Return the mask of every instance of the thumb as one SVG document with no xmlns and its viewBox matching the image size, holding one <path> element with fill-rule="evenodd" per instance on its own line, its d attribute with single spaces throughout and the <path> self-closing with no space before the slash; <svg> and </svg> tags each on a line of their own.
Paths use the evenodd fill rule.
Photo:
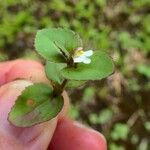
<svg viewBox="0 0 150 150">
<path fill-rule="evenodd" d="M 4 85 L 0 88 L 0 123 L 1 121 L 0 128 L 0 149 L 3 150 L 10 149 L 15 150 L 13 149 L 18 150 L 22 149 L 25 150 L 33 150 L 37 149 L 40 150 L 47 149 L 49 143 L 51 139 L 55 129 L 57 122 L 57 118 L 55 118 L 52 120 L 36 126 L 28 128 L 21 128 L 15 127 L 8 122 L 7 120 L 8 114 L 17 97 L 25 88 L 26 87 L 32 84 L 31 82 L 23 80 L 17 80 L 19 81 L 14 81 Z"/>
<path fill-rule="evenodd" d="M 21 128 L 15 127 L 12 125 L 7 121 L 8 113 L 9 113 L 11 108 L 14 104 L 16 99 L 25 88 L 35 82 L 41 82 L 48 83 L 48 80 L 47 80 L 45 75 L 43 66 L 39 63 L 34 61 L 24 60 L 18 60 L 14 61 L 10 61 L 2 63 L 0 63 L 0 117 L 0 150 L 4 150 L 9 149 L 14 150 L 36 150 L 34 149 L 42 150 L 47 149 L 48 145 L 50 142 L 56 126 L 58 118 L 61 118 L 66 113 L 68 105 L 68 98 L 66 93 L 64 92 L 63 97 L 64 95 L 64 107 L 62 111 L 60 112 L 59 116 L 49 121 L 35 126 L 30 128 Z M 28 81 L 22 80 L 15 81 L 13 80 L 20 79 L 20 78 L 28 80 Z M 29 80 L 33 81 L 31 83 Z"/>
</svg>

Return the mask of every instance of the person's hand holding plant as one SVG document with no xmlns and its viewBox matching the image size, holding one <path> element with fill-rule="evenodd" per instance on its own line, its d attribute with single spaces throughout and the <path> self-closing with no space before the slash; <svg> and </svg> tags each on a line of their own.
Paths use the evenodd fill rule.
<svg viewBox="0 0 150 150">
<path fill-rule="evenodd" d="M 56 150 L 82 150 L 86 149 L 101 150 L 106 150 L 106 144 L 104 138 L 97 132 L 82 126 L 75 122 L 73 122 L 66 118 L 66 112 L 69 104 L 67 95 L 64 91 L 65 87 L 79 86 L 88 80 L 99 80 L 107 76 L 113 72 L 113 64 L 111 59 L 103 52 L 98 51 L 94 52 L 91 50 L 87 51 L 83 51 L 82 42 L 79 36 L 70 30 L 59 28 L 52 28 L 50 29 L 45 29 L 38 31 L 35 40 L 35 47 L 37 51 L 45 60 L 46 65 L 44 69 L 43 66 L 36 62 L 19 60 L 11 62 L 3 63 L 0 66 L 1 71 L 0 76 L 1 89 L 0 90 L 0 116 L 1 121 L 0 130 L 0 145 L 1 149 L 36 149 L 43 150 L 47 149 Z M 6 120 L 8 115 L 8 121 Z"/>
</svg>

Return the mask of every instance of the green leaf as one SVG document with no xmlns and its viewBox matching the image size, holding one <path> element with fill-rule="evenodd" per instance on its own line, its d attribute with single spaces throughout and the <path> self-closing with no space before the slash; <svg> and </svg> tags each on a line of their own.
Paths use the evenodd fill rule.
<svg viewBox="0 0 150 150">
<path fill-rule="evenodd" d="M 118 139 L 126 140 L 128 136 L 130 129 L 128 125 L 126 124 L 121 123 L 117 123 L 114 128 L 112 132 L 111 133 L 111 138 L 114 140 L 120 140 Z"/>
<path fill-rule="evenodd" d="M 67 64 L 61 63 L 55 63 L 47 61 L 45 68 L 45 71 L 48 79 L 54 81 L 56 83 L 61 84 L 63 79 L 63 78 L 60 73 L 61 69 L 62 69 L 67 66 L 65 65 Z"/>
<path fill-rule="evenodd" d="M 110 119 L 111 121 L 112 115 L 113 117 L 113 112 L 109 109 L 104 109 L 100 112 L 99 117 L 99 122 L 100 124 L 104 124 L 108 122 Z"/>
<path fill-rule="evenodd" d="M 85 89 L 83 94 L 83 98 L 82 98 L 85 103 L 87 103 L 93 100 L 94 96 L 96 92 L 96 91 L 95 87 L 89 86 L 90 87 L 86 87 L 86 89 Z"/>
<path fill-rule="evenodd" d="M 38 53 L 46 59 L 53 62 L 65 62 L 65 60 L 62 54 L 53 41 L 50 40 L 47 34 L 49 33 L 44 30 L 41 30 L 37 32 L 35 39 L 35 48 Z"/>
<path fill-rule="evenodd" d="M 14 125 L 20 127 L 28 127 L 44 122 L 49 120 L 55 117 L 61 110 L 63 106 L 63 99 L 61 96 L 57 97 L 53 97 L 52 93 L 52 89 L 48 85 L 40 83 L 32 85 L 28 87 L 27 87 L 17 99 L 15 104 L 12 108 L 10 113 L 9 114 L 8 120 Z"/>
<path fill-rule="evenodd" d="M 94 124 L 103 124 L 108 123 L 109 120 L 111 120 L 113 114 L 111 110 L 107 109 L 104 109 L 98 114 L 93 113 L 89 115 L 89 120 Z"/>
<path fill-rule="evenodd" d="M 63 54 L 64 52 L 66 56 L 77 48 L 82 46 L 82 42 L 79 36 L 72 31 L 67 29 L 59 28 L 49 28 L 47 29 L 39 30 L 37 33 L 35 40 L 35 47 L 38 53 L 46 59 L 53 62 L 65 62 L 65 58 Z"/>
<path fill-rule="evenodd" d="M 99 80 L 106 77 L 112 73 L 114 69 L 114 66 L 112 61 L 110 57 L 106 54 L 102 52 L 96 52 L 92 55 L 91 59 L 91 63 L 90 64 L 78 63 L 76 67 L 65 68 L 62 70 L 61 71 L 64 78 L 72 80 Z"/>
<path fill-rule="evenodd" d="M 137 67 L 137 71 L 141 74 L 145 75 L 147 78 L 150 78 L 150 66 L 145 64 L 139 64 Z"/>
<path fill-rule="evenodd" d="M 150 121 L 148 121 L 144 123 L 145 128 L 149 131 L 150 131 Z"/>
<path fill-rule="evenodd" d="M 72 81 L 68 81 L 66 87 L 67 88 L 74 88 L 82 86 L 86 81 L 80 81 L 70 80 Z"/>
<path fill-rule="evenodd" d="M 69 117 L 73 119 L 75 119 L 79 118 L 79 107 L 74 105 L 70 104 L 70 108 L 68 114 Z"/>
<path fill-rule="evenodd" d="M 110 143 L 109 148 L 111 150 L 125 150 L 125 148 L 121 145 L 116 144 L 114 143 Z"/>
</svg>

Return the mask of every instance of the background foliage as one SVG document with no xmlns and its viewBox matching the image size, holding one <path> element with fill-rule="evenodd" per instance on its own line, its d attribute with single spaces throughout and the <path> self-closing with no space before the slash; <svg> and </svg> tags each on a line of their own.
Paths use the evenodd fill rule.
<svg viewBox="0 0 150 150">
<path fill-rule="evenodd" d="M 86 86 L 73 90 L 68 90 L 71 96 L 72 103 L 70 112 L 70 116 L 86 124 L 91 126 L 101 132 L 106 136 L 110 150 L 124 150 L 128 149 L 133 150 L 148 150 L 150 147 L 150 67 L 150 0 L 49 0 L 6 0 L 4 1 L 0 0 L 0 59 L 1 61 L 19 58 L 20 57 L 40 60 L 33 50 L 33 40 L 37 30 L 46 27 L 58 27 L 60 26 L 70 28 L 79 33 L 84 40 L 85 49 L 94 49 L 108 52 L 112 56 L 116 66 L 116 70 L 114 74 L 107 79 L 97 82 L 91 83 L 87 83 Z"/>
</svg>

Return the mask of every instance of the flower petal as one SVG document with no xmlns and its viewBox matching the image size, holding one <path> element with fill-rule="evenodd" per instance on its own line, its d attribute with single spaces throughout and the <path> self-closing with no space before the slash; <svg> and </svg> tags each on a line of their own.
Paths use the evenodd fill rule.
<svg viewBox="0 0 150 150">
<path fill-rule="evenodd" d="M 89 50 L 84 52 L 84 56 L 88 57 L 92 56 L 94 52 L 92 51 L 94 50 Z"/>
<path fill-rule="evenodd" d="M 74 57 L 73 59 L 75 63 L 79 63 L 84 61 L 85 57 Z"/>
<path fill-rule="evenodd" d="M 91 59 L 87 58 L 86 57 L 83 61 L 83 63 L 88 64 L 92 63 L 91 62 Z"/>
</svg>

